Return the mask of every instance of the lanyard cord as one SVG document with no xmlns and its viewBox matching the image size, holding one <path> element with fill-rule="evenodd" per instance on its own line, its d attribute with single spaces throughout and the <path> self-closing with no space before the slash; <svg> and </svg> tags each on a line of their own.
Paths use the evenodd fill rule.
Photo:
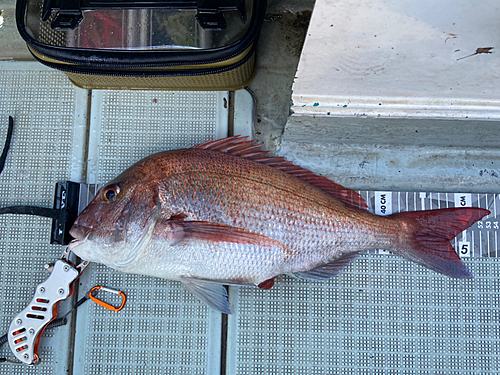
<svg viewBox="0 0 500 375">
<path fill-rule="evenodd" d="M 20 206 L 12 206 L 8 207 L 0 208 L 0 214 L 5 214 L 9 213 L 14 214 L 26 214 L 38 216 L 46 217 L 65 222 L 68 217 L 68 212 L 65 210 L 47 208 L 32 206 L 18 205 Z M 0 156 L 0 175 L 4 168 L 11 143 L 14 125 L 14 119 L 9 115 L 9 121 L 6 139 L 2 153 Z"/>
</svg>

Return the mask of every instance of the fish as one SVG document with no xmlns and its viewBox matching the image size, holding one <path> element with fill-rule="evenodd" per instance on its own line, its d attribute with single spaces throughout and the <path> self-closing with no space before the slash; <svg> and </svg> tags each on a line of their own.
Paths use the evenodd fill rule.
<svg viewBox="0 0 500 375">
<path fill-rule="evenodd" d="M 372 215 L 360 194 L 279 157 L 271 156 L 246 137 L 235 136 L 200 144 L 191 148 L 161 152 L 140 160 L 100 189 L 95 197 L 76 219 L 70 231 L 74 239 L 68 248 L 83 260 L 101 263 L 118 271 L 179 281 L 200 300 L 221 313 L 231 314 L 224 285 L 247 285 L 269 290 L 282 275 L 317 281 L 335 277 L 362 253 L 370 250 L 381 249 L 389 251 L 449 277 L 464 279 L 474 277 L 449 242 L 458 234 L 489 214 L 488 210 L 474 207 L 441 209 L 398 213 L 387 216 Z"/>
</svg>

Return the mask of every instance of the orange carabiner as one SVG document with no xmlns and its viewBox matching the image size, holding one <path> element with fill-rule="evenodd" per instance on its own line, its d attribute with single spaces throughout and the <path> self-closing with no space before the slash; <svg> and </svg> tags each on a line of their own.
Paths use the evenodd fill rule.
<svg viewBox="0 0 500 375">
<path fill-rule="evenodd" d="M 89 292 L 88 294 L 91 300 L 100 305 L 110 310 L 114 311 L 118 311 L 122 310 L 126 302 L 126 295 L 121 291 L 105 287 L 106 286 L 99 285 L 98 286 L 94 286 Z M 122 302 L 120 306 L 116 307 L 97 298 L 92 293 L 98 290 L 101 290 L 120 295 L 122 298 Z"/>
</svg>

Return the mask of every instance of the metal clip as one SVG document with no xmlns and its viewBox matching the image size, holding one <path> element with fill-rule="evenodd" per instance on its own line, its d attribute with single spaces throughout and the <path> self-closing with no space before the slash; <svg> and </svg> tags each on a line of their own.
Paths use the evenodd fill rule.
<svg viewBox="0 0 500 375">
<path fill-rule="evenodd" d="M 88 261 L 83 261 L 76 266 L 69 261 L 70 251 L 68 246 L 64 251 L 60 259 L 53 264 L 46 267 L 50 274 L 49 278 L 44 282 L 37 286 L 34 297 L 25 309 L 15 316 L 9 327 L 8 334 L 8 342 L 11 350 L 15 357 L 23 363 L 30 365 L 37 365 L 40 361 L 38 351 L 41 335 L 47 325 L 57 317 L 57 307 L 60 301 L 65 299 L 73 294 L 74 284 L 89 263 Z"/>
<path fill-rule="evenodd" d="M 126 296 L 122 291 L 110 288 L 100 285 L 96 286 L 94 286 L 89 292 L 88 294 L 91 300 L 100 305 L 110 310 L 114 311 L 118 311 L 122 310 L 126 302 Z M 96 292 L 98 291 L 101 290 L 116 294 L 122 297 L 122 301 L 120 306 L 116 307 L 99 299 L 95 297 Z"/>
<path fill-rule="evenodd" d="M 61 256 L 61 259 L 66 262 L 70 263 L 69 259 L 71 252 L 69 245 L 68 247 L 66 247 Z M 74 267 L 79 271 L 80 275 L 86 267 L 87 267 L 90 262 L 85 260 L 81 260 L 83 261 Z"/>
<path fill-rule="evenodd" d="M 15 317 L 10 325 L 8 332 L 8 342 L 11 350 L 17 359 L 26 364 L 36 364 L 39 362 L 38 349 L 41 334 L 46 327 L 57 315 L 57 306 L 60 301 L 70 296 L 73 291 L 73 284 L 80 274 L 77 269 L 70 264 L 62 260 L 59 260 L 54 263 L 53 269 L 48 279 L 37 287 L 33 298 L 29 305 Z"/>
</svg>

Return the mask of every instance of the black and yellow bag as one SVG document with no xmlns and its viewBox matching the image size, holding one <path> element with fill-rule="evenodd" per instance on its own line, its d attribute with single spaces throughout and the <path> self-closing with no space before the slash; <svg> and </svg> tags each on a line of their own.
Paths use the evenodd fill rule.
<svg viewBox="0 0 500 375">
<path fill-rule="evenodd" d="M 88 89 L 160 89 L 201 90 L 234 90 L 242 88 L 249 84 L 255 73 L 255 48 L 265 13 L 266 0 L 18 0 L 16 14 L 18 29 L 35 58 L 47 66 L 64 71 L 75 85 Z"/>
</svg>

